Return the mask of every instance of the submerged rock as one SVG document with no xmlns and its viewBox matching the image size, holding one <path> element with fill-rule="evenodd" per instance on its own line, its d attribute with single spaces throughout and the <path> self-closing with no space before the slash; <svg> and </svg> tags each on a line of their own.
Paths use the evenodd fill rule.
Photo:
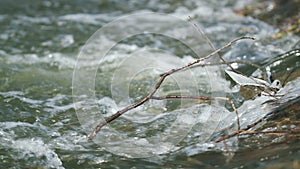
<svg viewBox="0 0 300 169">
<path fill-rule="evenodd" d="M 296 49 L 286 53 L 270 59 L 268 59 L 263 62 L 263 66 L 264 68 L 269 67 L 272 74 L 271 78 L 273 79 L 271 80 L 277 79 L 281 81 L 284 86 L 288 81 L 294 80 L 295 78 L 300 76 L 300 49 Z"/>
<path fill-rule="evenodd" d="M 300 139 L 300 72 L 300 49 L 296 49 L 283 54 L 271 59 L 266 60 L 262 62 L 263 68 L 269 67 L 272 74 L 272 80 L 278 79 L 282 82 L 283 86 L 274 96 L 274 99 L 265 102 L 260 105 L 255 105 L 261 107 L 268 107 L 270 111 L 261 121 L 264 122 L 259 125 L 255 126 L 252 130 L 256 130 L 253 134 L 245 132 L 247 136 L 249 134 L 253 135 L 254 133 L 255 137 L 245 137 L 243 144 L 247 145 L 263 147 L 279 143 L 284 143 L 293 142 Z M 253 142 L 259 143 L 259 145 L 253 145 Z M 262 96 L 258 96 L 254 101 L 261 97 Z"/>
</svg>

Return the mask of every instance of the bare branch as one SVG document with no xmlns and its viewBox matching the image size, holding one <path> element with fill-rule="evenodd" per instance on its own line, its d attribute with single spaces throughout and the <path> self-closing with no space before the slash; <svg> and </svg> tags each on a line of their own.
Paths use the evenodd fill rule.
<svg viewBox="0 0 300 169">
<path fill-rule="evenodd" d="M 217 50 L 216 50 L 210 54 L 202 58 L 200 58 L 184 66 L 178 68 L 172 69 L 168 71 L 163 74 L 162 75 L 156 84 L 153 90 L 144 98 L 138 102 L 137 102 L 126 107 L 125 108 L 118 111 L 114 114 L 109 117 L 105 118 L 105 120 L 100 122 L 88 136 L 88 138 L 89 140 L 93 139 L 96 135 L 101 129 L 102 127 L 108 123 L 109 123 L 128 111 L 140 106 L 141 105 L 148 101 L 156 92 L 161 85 L 165 78 L 172 74 L 190 67 L 213 56 L 222 50 L 229 47 L 230 46 L 236 42 L 240 40 L 247 39 L 253 40 L 255 39 L 253 37 L 245 36 L 242 37 L 236 38 Z"/>
</svg>

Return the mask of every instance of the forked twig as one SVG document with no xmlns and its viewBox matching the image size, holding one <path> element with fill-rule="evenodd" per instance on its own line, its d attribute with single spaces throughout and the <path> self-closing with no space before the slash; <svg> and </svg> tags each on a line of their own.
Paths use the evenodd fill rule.
<svg viewBox="0 0 300 169">
<path fill-rule="evenodd" d="M 191 17 L 192 16 L 188 16 L 190 21 L 198 32 L 198 34 L 199 32 L 201 36 L 205 38 L 205 39 L 208 43 L 210 47 L 214 50 L 216 50 L 214 46 L 210 40 L 206 35 L 198 26 L 195 22 L 194 23 Z M 222 63 L 226 63 L 226 62 L 223 57 L 218 53 L 220 52 L 218 52 L 216 53 L 219 58 L 222 62 Z M 229 64 L 227 64 L 232 71 L 235 71 L 235 69 Z"/>
<path fill-rule="evenodd" d="M 234 39 L 222 47 L 218 49 L 206 56 L 202 58 L 197 59 L 194 61 L 184 66 L 169 70 L 161 75 L 160 78 L 153 89 L 148 95 L 138 102 L 137 102 L 126 107 L 118 111 L 114 114 L 106 118 L 105 119 L 105 120 L 100 122 L 88 136 L 87 136 L 89 140 L 93 139 L 96 135 L 101 129 L 104 126 L 117 118 L 128 111 L 140 106 L 141 105 L 143 104 L 153 97 L 153 96 L 160 87 L 163 82 L 165 79 L 167 77 L 172 74 L 190 67 L 213 56 L 222 50 L 229 47 L 230 46 L 234 43 L 238 41 L 243 39 L 247 39 L 254 40 L 254 38 L 252 37 L 245 36 Z"/>
<path fill-rule="evenodd" d="M 194 21 L 193 23 L 193 18 L 192 20 L 191 16 L 188 16 L 190 22 L 192 22 L 192 24 L 198 32 L 208 43 L 210 47 L 214 50 L 216 50 L 214 46 L 210 40 L 207 36 L 198 26 Z M 233 72 L 246 76 L 245 74 L 233 68 L 230 62 L 227 62 L 219 53 L 218 51 L 217 53 L 216 53 L 219 58 L 221 62 L 221 64 L 226 64 Z M 260 70 L 261 68 L 257 65 L 246 62 L 242 63 L 245 64 L 250 64 L 250 65 L 255 67 L 259 67 Z M 259 84 L 259 82 L 255 79 L 251 77 L 249 77 L 254 83 Z M 271 96 L 273 95 L 268 91 L 264 91 L 266 93 Z M 263 73 L 266 74 L 266 70 L 262 70 Z M 259 88 L 258 89 L 262 91 L 263 91 L 263 90 Z M 198 66 L 197 64 L 195 67 Z M 239 63 L 237 62 L 236 62 L 234 63 Z M 269 87 L 267 86 L 266 86 L 264 87 Z"/>
</svg>

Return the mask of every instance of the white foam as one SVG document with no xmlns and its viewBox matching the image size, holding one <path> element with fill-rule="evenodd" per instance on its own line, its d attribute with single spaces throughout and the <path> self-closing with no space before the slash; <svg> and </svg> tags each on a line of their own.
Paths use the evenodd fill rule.
<svg viewBox="0 0 300 169">
<path fill-rule="evenodd" d="M 19 155 L 19 156 L 15 158 L 22 159 L 26 159 L 31 157 L 45 159 L 44 166 L 45 164 L 47 168 L 51 168 L 64 169 L 63 165 L 62 167 L 62 162 L 56 153 L 46 144 L 40 139 L 20 139 L 14 141 L 11 147 L 18 151 Z"/>
</svg>

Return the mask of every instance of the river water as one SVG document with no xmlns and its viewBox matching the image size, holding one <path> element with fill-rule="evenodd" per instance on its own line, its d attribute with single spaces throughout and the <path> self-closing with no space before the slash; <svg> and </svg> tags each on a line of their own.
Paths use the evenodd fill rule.
<svg viewBox="0 0 300 169">
<path fill-rule="evenodd" d="M 235 115 L 227 102 L 219 101 L 210 103 L 192 100 L 152 100 L 139 108 L 129 112 L 101 131 L 94 141 L 87 141 L 87 135 L 103 117 L 107 117 L 118 110 L 141 99 L 152 89 L 161 73 L 188 63 L 199 57 L 209 54 L 212 50 L 208 43 L 187 20 L 189 16 L 204 31 L 215 47 L 219 48 L 234 38 L 246 35 L 255 37 L 256 41 L 244 40 L 221 52 L 227 61 L 239 60 L 253 62 L 263 66 L 268 64 L 278 74 L 291 70 L 295 72 L 278 93 L 279 101 L 275 99 L 276 104 L 264 104 L 274 101 L 274 97 L 262 95 L 246 101 L 239 93 L 239 89 L 224 76 L 223 66 L 210 67 L 206 68 L 200 67 L 186 71 L 170 77 L 156 95 L 205 95 L 211 97 L 231 97 L 239 108 L 241 127 L 247 126 L 292 100 L 291 105 L 298 105 L 295 111 L 299 113 L 299 95 L 300 91 L 299 62 L 299 37 L 291 34 L 275 39 L 278 29 L 260 20 L 235 14 L 234 10 L 240 9 L 249 2 L 232 0 L 220 1 L 214 0 L 161 2 L 156 0 L 126 1 L 104 0 L 100 1 L 92 0 L 85 1 L 77 0 L 44 1 L 37 0 L 19 1 L 1 0 L 0 5 L 0 144 L 0 168 L 75 168 L 244 168 L 261 168 L 287 166 L 296 168 L 300 166 L 298 158 L 300 154 L 299 136 L 295 139 L 285 141 L 281 138 L 257 137 L 250 139 L 246 135 L 240 143 L 235 137 L 226 142 L 216 143 L 210 141 L 237 130 Z M 250 66 L 244 66 L 239 69 L 249 75 L 256 70 Z M 288 128 L 297 128 L 299 123 L 295 122 L 284 126 Z M 296 51 L 287 57 L 277 57 L 291 50 Z M 124 32 L 134 36 L 124 36 Z M 115 25 L 110 24 L 117 19 Z M 284 80 L 278 75 L 274 77 Z M 149 34 L 152 30 L 156 35 Z M 282 62 L 284 67 L 278 67 Z M 127 38 L 117 39 L 123 36 Z"/>
</svg>

